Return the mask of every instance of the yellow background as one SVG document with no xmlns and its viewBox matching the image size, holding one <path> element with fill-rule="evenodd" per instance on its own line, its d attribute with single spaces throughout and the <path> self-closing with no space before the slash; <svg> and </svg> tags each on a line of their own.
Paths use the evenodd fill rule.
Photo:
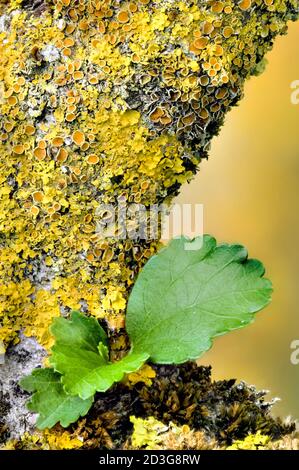
<svg viewBox="0 0 299 470">
<path fill-rule="evenodd" d="M 268 276 L 273 282 L 275 288 L 272 305 L 258 315 L 257 320 L 249 327 L 217 339 L 212 350 L 201 359 L 202 364 L 212 364 L 215 378 L 232 378 L 242 379 L 259 387 L 271 390 L 270 397 L 280 396 L 282 401 L 274 408 L 276 413 L 299 418 L 299 365 L 295 366 L 290 363 L 290 342 L 299 338 L 299 153 L 299 107 L 291 104 L 291 83 L 299 78 L 299 23 L 290 26 L 288 35 L 277 40 L 272 51 L 267 55 L 268 63 L 265 73 L 260 76 L 252 78 L 245 87 L 245 98 L 229 114 L 219 137 L 213 141 L 209 161 L 201 163 L 201 171 L 191 184 L 185 186 L 176 201 L 182 203 L 204 203 L 204 231 L 216 237 L 218 241 L 240 242 L 248 248 L 250 256 L 260 259 L 265 264 Z"/>
</svg>

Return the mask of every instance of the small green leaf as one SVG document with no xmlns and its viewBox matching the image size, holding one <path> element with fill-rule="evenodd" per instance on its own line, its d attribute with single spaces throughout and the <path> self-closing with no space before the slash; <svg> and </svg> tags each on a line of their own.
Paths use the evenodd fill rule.
<svg viewBox="0 0 299 470">
<path fill-rule="evenodd" d="M 60 318 L 55 320 L 51 329 L 56 341 L 52 349 L 52 355 L 49 361 L 56 371 L 63 375 L 61 379 L 66 392 L 72 395 L 78 395 L 83 399 L 90 397 L 97 391 L 104 392 L 110 388 L 114 382 L 120 381 L 123 377 L 125 373 L 130 373 L 139 369 L 148 358 L 148 354 L 143 352 L 137 353 L 130 353 L 120 361 L 113 363 L 108 362 L 108 352 L 106 344 L 102 344 L 103 335 L 97 327 L 98 323 L 79 313 L 76 312 L 71 315 L 71 320 Z"/>
<path fill-rule="evenodd" d="M 102 343 L 99 343 L 98 348 L 98 352 L 103 361 L 103 363 L 105 363 L 109 362 L 109 350 L 107 346 Z"/>
<path fill-rule="evenodd" d="M 50 428 L 59 422 L 63 427 L 67 427 L 72 423 L 78 420 L 79 417 L 86 415 L 92 404 L 94 398 L 89 398 L 85 400 L 75 396 L 67 395 L 64 390 L 61 381 L 61 376 L 49 367 L 42 369 L 35 369 L 30 376 L 24 377 L 20 382 L 20 386 L 25 390 L 29 392 L 34 392 L 27 406 L 29 410 L 39 414 L 36 425 L 40 429 Z"/>
<path fill-rule="evenodd" d="M 272 286 L 270 281 L 263 278 L 265 268 L 258 260 L 247 260 L 247 252 L 244 247 L 237 245 L 216 245 L 215 239 L 207 235 L 203 238 L 202 248 L 191 250 L 197 246 L 200 239 L 196 239 L 185 249 L 190 240 L 184 237 L 172 240 L 169 245 L 149 260 L 140 273 L 130 296 L 127 309 L 126 328 L 131 340 L 133 352 L 147 352 L 154 363 L 177 364 L 198 358 L 211 347 L 213 338 L 251 323 L 255 313 L 267 305 L 271 301 Z"/>
</svg>

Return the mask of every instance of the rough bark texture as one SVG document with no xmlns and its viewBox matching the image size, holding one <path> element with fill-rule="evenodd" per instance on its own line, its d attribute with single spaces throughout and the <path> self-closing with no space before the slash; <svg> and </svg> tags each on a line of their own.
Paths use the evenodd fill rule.
<svg viewBox="0 0 299 470">
<path fill-rule="evenodd" d="M 54 316 L 65 314 L 71 309 L 80 309 L 106 322 L 116 351 L 127 347 L 120 332 L 124 325 L 126 300 L 138 271 L 157 248 L 158 240 L 142 240 L 132 203 L 142 203 L 146 209 L 145 220 L 149 215 L 150 206 L 164 202 L 169 203 L 178 192 L 180 185 L 192 178 L 201 159 L 206 157 L 211 139 L 218 132 L 227 111 L 241 100 L 245 79 L 262 71 L 264 54 L 272 48 L 274 37 L 286 32 L 287 21 L 298 18 L 299 0 L 186 1 L 166 0 L 128 2 L 117 0 L 96 1 L 82 0 L 0 0 L 0 194 L 1 202 L 0 225 L 0 335 L 6 346 L 18 343 L 20 330 L 26 337 L 36 337 L 36 357 L 31 354 L 33 342 L 25 342 L 22 347 L 8 349 L 6 366 L 2 370 L 2 381 L 11 380 L 15 384 L 18 377 L 19 352 L 27 349 L 26 370 L 36 366 L 42 356 L 38 343 L 49 350 L 52 341 L 48 328 Z M 119 240 L 108 236 L 115 221 L 106 206 L 116 207 L 127 204 L 129 224 Z M 21 396 L 12 394 L 9 402 L 15 411 L 7 426 L 21 434 L 24 428 L 15 424 L 25 414 Z"/>
<path fill-rule="evenodd" d="M 265 402 L 266 391 L 258 391 L 252 386 L 230 380 L 212 382 L 210 367 L 198 367 L 193 363 L 187 363 L 181 366 L 153 366 L 156 376 L 147 383 L 128 384 L 118 384 L 104 394 L 97 394 L 93 408 L 87 416 L 74 425 L 70 426 L 67 433 L 58 425 L 51 431 L 33 435 L 26 434 L 20 439 L 11 443 L 12 447 L 21 449 L 42 448 L 58 448 L 65 445 L 67 436 L 71 441 L 72 448 L 101 449 L 109 448 L 140 447 L 147 445 L 155 448 L 166 447 L 167 439 L 172 438 L 171 448 L 225 448 L 238 440 L 243 441 L 248 435 L 255 436 L 260 432 L 268 445 L 274 440 L 280 440 L 286 435 L 290 436 L 295 430 L 295 423 L 283 423 L 280 419 L 271 417 L 272 402 Z M 137 421 L 140 425 L 135 430 L 132 439 L 133 425 Z M 150 419 L 148 430 L 146 423 Z"/>
</svg>

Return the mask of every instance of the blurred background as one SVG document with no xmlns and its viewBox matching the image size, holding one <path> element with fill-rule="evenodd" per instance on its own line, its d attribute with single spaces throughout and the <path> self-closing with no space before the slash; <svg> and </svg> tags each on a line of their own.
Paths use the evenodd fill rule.
<svg viewBox="0 0 299 470">
<path fill-rule="evenodd" d="M 213 349 L 201 359 L 201 364 L 212 364 L 214 379 L 234 377 L 270 391 L 270 397 L 280 397 L 281 401 L 275 407 L 275 413 L 299 419 L 299 367 L 290 363 L 290 343 L 295 339 L 299 339 L 299 125 L 299 105 L 291 104 L 291 83 L 299 78 L 299 23 L 290 25 L 288 35 L 276 40 L 274 48 L 267 56 L 268 62 L 266 70 L 261 76 L 252 78 L 246 85 L 245 96 L 238 108 L 233 109 L 228 115 L 220 136 L 213 141 L 209 161 L 202 162 L 200 172 L 191 184 L 184 186 L 175 203 L 204 203 L 204 232 L 212 234 L 218 241 L 239 242 L 247 247 L 251 257 L 256 257 L 265 264 L 268 276 L 274 283 L 273 303 L 257 316 L 255 323 L 244 329 L 216 339 Z"/>
</svg>

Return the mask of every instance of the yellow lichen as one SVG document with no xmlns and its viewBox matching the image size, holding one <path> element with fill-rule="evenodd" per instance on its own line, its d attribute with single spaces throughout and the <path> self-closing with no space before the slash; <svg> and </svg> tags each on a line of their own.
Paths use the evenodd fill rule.
<svg viewBox="0 0 299 470">
<path fill-rule="evenodd" d="M 129 386 L 133 386 L 138 383 L 142 382 L 147 385 L 150 386 L 152 383 L 152 379 L 156 377 L 156 373 L 154 369 L 149 365 L 145 364 L 136 372 L 131 373 L 126 376 L 126 382 Z"/>
<path fill-rule="evenodd" d="M 83 441 L 76 436 L 72 436 L 69 432 L 65 431 L 60 433 L 54 433 L 53 431 L 45 430 L 43 434 L 43 438 L 48 446 L 50 450 L 65 450 L 78 449 L 83 446 Z"/>
<path fill-rule="evenodd" d="M 265 450 L 267 447 L 267 445 L 270 441 L 270 437 L 261 433 L 261 431 L 259 431 L 255 434 L 250 434 L 246 436 L 244 440 L 235 440 L 231 446 L 227 447 L 226 451 L 227 450 Z"/>
<path fill-rule="evenodd" d="M 220 449 L 218 442 L 201 431 L 197 431 L 190 429 L 188 425 L 178 426 L 171 422 L 167 425 L 166 425 L 152 417 L 144 419 L 131 416 L 130 419 L 134 426 L 132 435 L 130 441 L 125 447 L 132 449 L 159 450 L 216 450 Z"/>
<path fill-rule="evenodd" d="M 83 445 L 83 438 L 75 434 L 72 434 L 68 431 L 56 430 L 46 430 L 45 431 L 32 434 L 25 432 L 19 440 L 9 440 L 0 450 L 64 450 L 80 449 Z"/>
</svg>

